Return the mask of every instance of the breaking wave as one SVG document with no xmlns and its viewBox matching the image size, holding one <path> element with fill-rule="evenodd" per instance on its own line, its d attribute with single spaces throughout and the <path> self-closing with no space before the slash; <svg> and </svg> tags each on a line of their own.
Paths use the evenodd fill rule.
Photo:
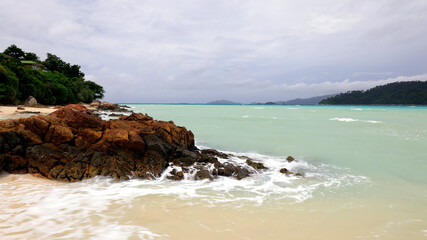
<svg viewBox="0 0 427 240">
<path fill-rule="evenodd" d="M 382 123 L 381 121 L 369 120 L 362 120 L 350 118 L 333 118 L 329 119 L 329 120 L 345 122 L 358 122 L 375 123 Z"/>
</svg>

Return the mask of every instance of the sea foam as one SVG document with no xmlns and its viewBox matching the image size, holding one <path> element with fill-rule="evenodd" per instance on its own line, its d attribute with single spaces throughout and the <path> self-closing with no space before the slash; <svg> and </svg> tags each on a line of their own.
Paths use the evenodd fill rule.
<svg viewBox="0 0 427 240">
<path fill-rule="evenodd" d="M 381 121 L 369 120 L 362 120 L 350 118 L 330 118 L 329 120 L 344 122 L 358 122 L 375 123 L 382 123 Z"/>
</svg>

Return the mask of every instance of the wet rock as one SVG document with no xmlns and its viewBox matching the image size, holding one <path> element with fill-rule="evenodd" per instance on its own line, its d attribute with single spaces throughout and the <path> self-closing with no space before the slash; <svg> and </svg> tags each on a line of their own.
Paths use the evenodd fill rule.
<svg viewBox="0 0 427 240">
<path fill-rule="evenodd" d="M 289 162 L 293 162 L 295 159 L 291 156 L 289 156 L 285 159 Z"/>
<path fill-rule="evenodd" d="M 166 177 L 171 180 L 175 180 L 179 181 L 184 179 L 184 175 L 183 171 L 178 171 L 175 169 L 174 169 L 170 172 L 170 176 Z"/>
<path fill-rule="evenodd" d="M 263 165 L 264 164 L 257 162 L 252 161 L 254 160 L 248 159 L 246 161 L 247 164 L 257 170 L 264 170 L 269 169 Z"/>
<path fill-rule="evenodd" d="M 133 113 L 115 120 L 105 121 L 94 115 L 92 111 L 80 105 L 73 104 L 61 108 L 48 115 L 36 115 L 28 118 L 0 120 L 0 169 L 13 173 L 23 173 L 28 172 L 36 176 L 63 181 L 78 181 L 97 176 L 110 176 L 118 180 L 124 180 L 133 177 L 148 179 L 153 179 L 160 176 L 171 164 L 182 167 L 182 171 L 173 170 L 168 178 L 176 180 L 184 180 L 184 172 L 189 172 L 192 167 L 196 167 L 195 179 L 212 179 L 216 176 L 227 176 L 242 179 L 253 173 L 246 167 L 230 163 L 221 164 L 216 157 L 227 159 L 230 155 L 211 149 L 199 151 L 194 144 L 194 134 L 184 127 L 175 126 L 173 122 L 157 121 L 145 114 Z M 257 168 L 260 169 L 264 166 L 254 163 Z"/>
<path fill-rule="evenodd" d="M 230 155 L 227 154 L 216 150 L 214 149 L 204 149 L 200 151 L 203 155 L 204 154 L 210 155 L 225 159 L 229 159 Z"/>
<path fill-rule="evenodd" d="M 251 172 L 248 169 L 241 166 L 236 165 L 229 163 L 225 163 L 227 164 L 222 165 L 218 168 L 217 173 L 220 176 L 224 176 L 229 177 L 233 176 L 237 178 L 236 179 L 240 180 L 249 176 Z"/>
<path fill-rule="evenodd" d="M 280 168 L 280 173 L 288 175 L 290 175 L 294 173 L 290 171 L 286 168 L 282 168 L 281 170 Z"/>
<path fill-rule="evenodd" d="M 194 178 L 196 180 L 210 179 L 211 180 L 213 179 L 208 170 L 206 169 L 200 169 L 202 170 L 198 170 L 195 175 Z"/>
<path fill-rule="evenodd" d="M 21 106 L 19 106 L 18 105 L 17 110 L 25 110 L 25 108 Z"/>
</svg>

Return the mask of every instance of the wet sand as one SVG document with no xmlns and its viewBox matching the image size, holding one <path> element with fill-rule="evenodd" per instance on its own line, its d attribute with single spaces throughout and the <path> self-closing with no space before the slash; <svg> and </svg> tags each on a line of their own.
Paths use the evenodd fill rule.
<svg viewBox="0 0 427 240">
<path fill-rule="evenodd" d="M 219 203 L 207 204 L 203 201 L 189 201 L 173 195 L 151 194 L 140 196 L 127 195 L 126 188 L 121 189 L 122 194 L 118 195 L 110 191 L 110 183 L 105 181 L 85 182 L 70 184 L 36 178 L 29 175 L 19 175 L 1 174 L 0 179 L 3 195 L 0 199 L 0 228 L 7 239 L 43 239 L 64 238 L 85 239 L 93 237 L 97 238 L 128 239 L 299 239 L 397 239 L 424 239 L 423 226 L 425 222 L 421 219 L 414 218 L 411 207 L 407 205 L 394 206 L 395 210 L 385 206 L 382 199 L 352 199 L 351 203 L 345 198 L 332 200 L 327 198 L 311 200 L 296 204 L 271 203 L 258 206 L 251 204 L 240 206 L 233 204 Z M 405 211 L 407 216 L 399 215 L 398 211 Z"/>
</svg>

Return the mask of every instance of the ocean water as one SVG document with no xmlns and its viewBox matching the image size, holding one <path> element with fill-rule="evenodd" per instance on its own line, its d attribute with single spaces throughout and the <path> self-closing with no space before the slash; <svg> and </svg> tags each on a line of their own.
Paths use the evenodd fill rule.
<svg viewBox="0 0 427 240">
<path fill-rule="evenodd" d="M 177 124 L 193 131 L 198 148 L 214 148 L 237 155 L 245 155 L 263 163 L 270 169 L 242 180 L 220 178 L 213 181 L 193 181 L 190 173 L 181 183 L 167 180 L 168 169 L 162 177 L 154 181 L 136 180 L 117 182 L 107 178 L 97 178 L 77 183 L 65 183 L 35 178 L 29 175 L 12 175 L 3 173 L 0 178 L 0 239 L 355 239 L 427 239 L 427 107 L 343 106 L 259 106 L 165 105 L 132 104 L 133 111 L 149 114 L 159 120 L 172 120 Z M 279 170 L 284 167 L 294 172 L 305 174 L 303 178 L 280 174 Z M 289 164 L 285 159 L 289 155 L 295 157 L 296 161 Z M 237 157 L 232 161 L 245 162 Z"/>
</svg>

